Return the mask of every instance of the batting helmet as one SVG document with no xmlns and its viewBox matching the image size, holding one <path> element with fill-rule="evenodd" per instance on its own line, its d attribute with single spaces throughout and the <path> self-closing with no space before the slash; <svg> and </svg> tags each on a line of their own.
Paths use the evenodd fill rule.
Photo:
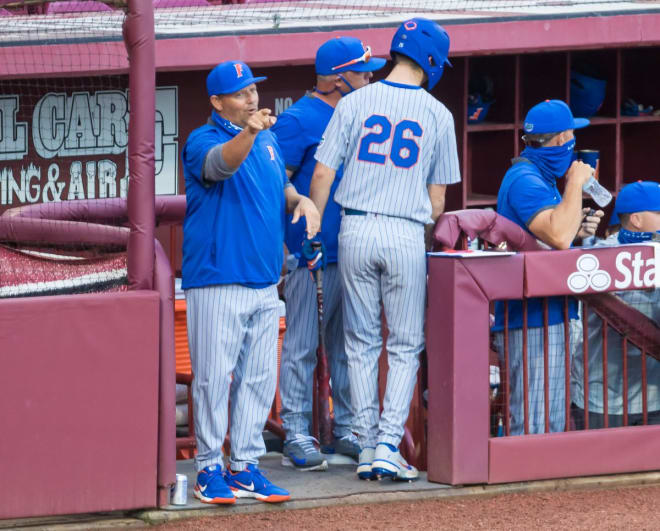
<svg viewBox="0 0 660 531">
<path fill-rule="evenodd" d="M 570 106 L 572 111 L 575 116 L 584 117 L 588 118 L 596 114 L 602 105 L 605 97 L 606 85 L 606 81 L 574 70 L 571 71 L 570 98 Z"/>
<path fill-rule="evenodd" d="M 445 64 L 452 66 L 447 57 L 449 52 L 450 40 L 446 31 L 439 24 L 424 18 L 413 18 L 402 23 L 393 38 L 390 51 L 391 54 L 397 53 L 407 56 L 420 66 L 427 76 L 428 80 L 427 89 L 431 90 L 441 78 Z"/>
</svg>

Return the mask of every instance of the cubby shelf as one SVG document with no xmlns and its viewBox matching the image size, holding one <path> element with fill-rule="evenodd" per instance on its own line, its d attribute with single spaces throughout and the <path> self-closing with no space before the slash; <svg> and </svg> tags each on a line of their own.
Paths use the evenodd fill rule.
<svg viewBox="0 0 660 531">
<path fill-rule="evenodd" d="M 512 123 L 503 123 L 485 122 L 474 124 L 467 124 L 467 132 L 483 132 L 490 131 L 511 130 L 515 129 L 516 125 Z"/>
<path fill-rule="evenodd" d="M 497 196 L 493 195 L 485 194 L 469 194 L 466 201 L 466 206 L 470 207 L 470 206 L 474 207 L 478 206 L 483 207 L 489 206 L 492 207 L 496 206 L 497 202 Z"/>
<path fill-rule="evenodd" d="M 621 116 L 620 121 L 622 123 L 645 123 L 660 122 L 660 115 L 655 116 L 651 115 L 649 116 Z"/>
<path fill-rule="evenodd" d="M 458 57 L 452 58 L 453 68 L 447 70 L 434 92 L 454 115 L 459 156 L 463 181 L 459 190 L 448 190 L 446 209 L 495 207 L 500 183 L 511 162 L 524 147 L 521 137 L 524 117 L 530 107 L 543 100 L 557 98 L 570 103 L 571 69 L 589 67 L 607 81 L 605 98 L 598 112 L 590 118 L 591 126 L 576 131 L 577 149 L 598 149 L 600 153 L 600 182 L 615 195 L 626 183 L 640 179 L 660 181 L 660 158 L 655 153 L 660 137 L 660 116 L 625 116 L 621 114 L 621 104 L 628 98 L 660 110 L 660 47 L 647 47 L 557 51 L 542 53 Z M 467 123 L 469 83 L 479 76 L 487 77 L 492 85 L 492 103 L 484 122 Z"/>
</svg>

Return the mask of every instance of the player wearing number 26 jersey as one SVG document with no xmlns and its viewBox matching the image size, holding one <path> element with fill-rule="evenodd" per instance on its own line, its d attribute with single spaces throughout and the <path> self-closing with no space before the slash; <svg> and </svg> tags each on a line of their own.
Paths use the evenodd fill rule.
<svg viewBox="0 0 660 531">
<path fill-rule="evenodd" d="M 341 99 L 324 133 L 323 140 L 315 155 L 317 162 L 310 189 L 310 196 L 322 213 L 337 169 L 343 164 L 344 172 L 334 199 L 343 208 L 339 239 L 339 263 L 344 295 L 343 299 L 346 352 L 348 359 L 352 402 L 356 414 L 354 423 L 361 449 L 357 473 L 361 479 L 383 476 L 407 480 L 417 479 L 418 472 L 401 457 L 398 448 L 403 435 L 424 342 L 423 330 L 426 287 L 426 267 L 424 225 L 433 222 L 443 210 L 446 185 L 460 181 L 453 117 L 446 107 L 421 87 L 424 83 L 429 90 L 440 80 L 449 49 L 449 36 L 438 24 L 426 19 L 416 18 L 404 22 L 394 36 L 391 49 L 395 65 L 385 80 L 371 84 Z M 378 383 L 378 362 L 381 346 L 381 302 L 384 308 L 388 329 L 388 375 L 382 414 L 379 414 Z"/>
<path fill-rule="evenodd" d="M 428 184 L 452 184 L 460 181 L 453 117 L 444 105 L 421 87 L 394 83 L 384 80 L 362 88 L 341 100 L 324 134 L 324 140 L 316 155 L 317 160 L 330 167 L 337 168 L 344 163 L 344 176 L 337 189 L 334 200 L 343 207 L 403 218 L 424 224 L 431 223 L 431 204 L 427 188 Z"/>
</svg>

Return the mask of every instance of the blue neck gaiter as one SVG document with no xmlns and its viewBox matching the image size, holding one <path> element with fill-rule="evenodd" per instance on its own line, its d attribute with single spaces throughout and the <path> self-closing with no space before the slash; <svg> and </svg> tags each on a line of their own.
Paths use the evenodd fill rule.
<svg viewBox="0 0 660 531">
<path fill-rule="evenodd" d="M 560 146 L 534 148 L 529 146 L 524 149 L 520 155 L 536 165 L 544 178 L 552 182 L 564 176 L 571 163 L 573 151 L 576 143 L 575 139 L 572 139 Z"/>
<path fill-rule="evenodd" d="M 660 231 L 652 232 L 635 232 L 621 228 L 618 234 L 618 239 L 619 243 L 625 244 L 638 243 L 648 241 L 660 241 Z"/>
<path fill-rule="evenodd" d="M 234 124 L 228 120 L 219 115 L 214 109 L 211 116 L 214 123 L 234 136 L 244 129 L 239 126 Z"/>
</svg>

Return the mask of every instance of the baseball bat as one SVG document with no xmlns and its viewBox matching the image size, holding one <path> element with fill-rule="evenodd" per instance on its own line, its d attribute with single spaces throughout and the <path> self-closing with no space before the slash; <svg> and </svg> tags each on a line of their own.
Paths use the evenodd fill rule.
<svg viewBox="0 0 660 531">
<path fill-rule="evenodd" d="M 316 283 L 318 328 L 317 369 L 318 403 L 319 427 L 320 442 L 321 446 L 327 446 L 332 444 L 332 422 L 330 414 L 330 378 L 327 355 L 323 330 L 323 313 L 324 309 L 323 286 L 323 276 L 322 269 L 318 268 L 314 273 Z"/>
</svg>

